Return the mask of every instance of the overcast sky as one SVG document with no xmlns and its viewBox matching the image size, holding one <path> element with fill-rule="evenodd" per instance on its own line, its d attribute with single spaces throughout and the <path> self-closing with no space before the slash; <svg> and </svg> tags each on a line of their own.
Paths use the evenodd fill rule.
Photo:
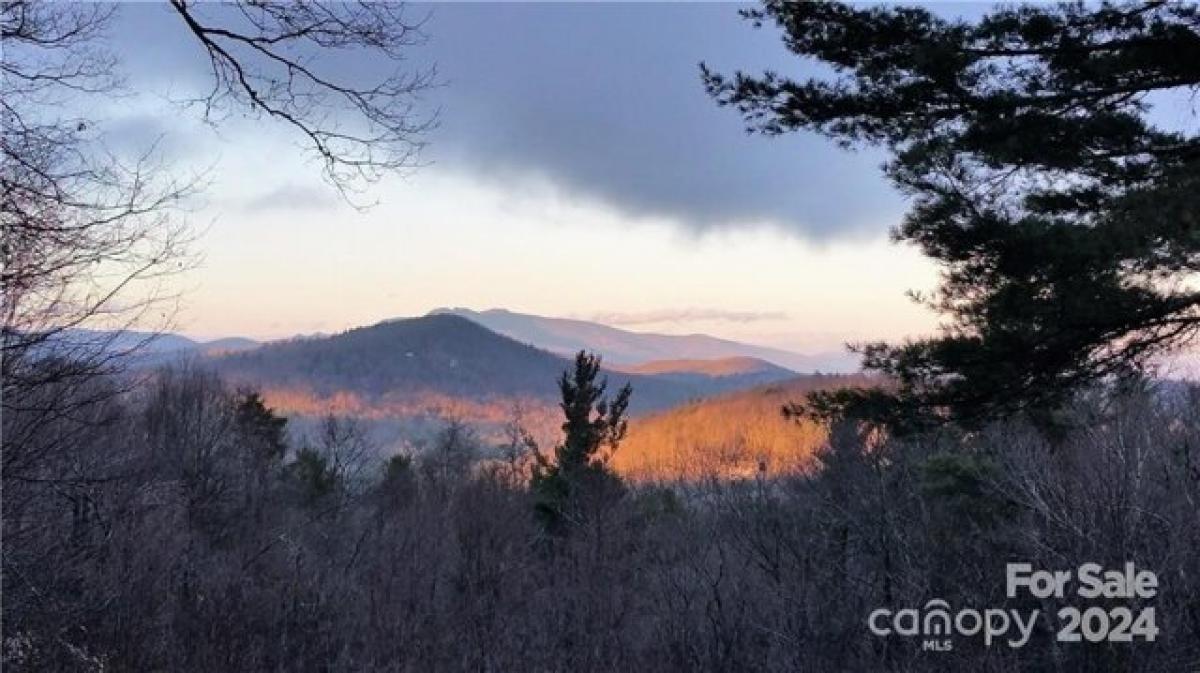
<svg viewBox="0 0 1200 673">
<path fill-rule="evenodd" d="M 906 335 L 929 329 L 934 319 L 904 298 L 905 289 L 928 289 L 935 273 L 915 252 L 888 243 L 887 232 L 903 214 L 904 203 L 879 176 L 879 153 L 841 151 L 822 138 L 800 135 L 772 139 L 746 135 L 735 112 L 715 106 L 703 91 L 697 65 L 702 60 L 721 71 L 774 69 L 803 74 L 804 65 L 784 52 L 774 28 L 754 29 L 728 4 L 648 5 L 452 4 L 413 8 L 430 14 L 427 44 L 410 52 L 411 67 L 436 64 L 442 85 L 424 95 L 425 112 L 440 111 L 440 124 L 427 138 L 426 166 L 404 178 L 385 181 L 370 193 L 380 204 L 363 213 L 341 204 L 286 129 L 261 121 L 233 119 L 213 130 L 174 103 L 207 84 L 205 58 L 165 6 L 125 4 L 111 43 L 123 58 L 132 90 L 143 92 L 105 107 L 111 144 L 135 151 L 157 137 L 163 152 L 179 165 L 208 170 L 210 185 L 193 215 L 203 264 L 178 282 L 185 291 L 180 330 L 199 336 L 243 335 L 261 338 L 339 329 L 443 306 L 502 307 L 541 314 L 593 318 L 643 331 L 704 332 L 804 351 L 828 350 L 847 340 Z M 369 78 L 382 64 L 341 61 L 330 66 L 344 73 Z"/>
</svg>

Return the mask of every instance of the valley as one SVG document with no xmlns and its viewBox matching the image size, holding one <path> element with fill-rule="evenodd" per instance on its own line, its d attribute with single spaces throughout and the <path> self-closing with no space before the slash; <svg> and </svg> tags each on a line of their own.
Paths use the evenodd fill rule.
<svg viewBox="0 0 1200 673">
<path fill-rule="evenodd" d="M 696 479 L 715 474 L 748 476 L 762 465 L 772 474 L 802 470 L 822 437 L 816 428 L 800 427 L 782 418 L 780 407 L 815 388 L 845 384 L 851 376 L 798 373 L 777 362 L 804 362 L 806 356 L 698 335 L 679 337 L 631 332 L 583 321 L 547 318 L 496 310 L 479 312 L 436 310 L 425 316 L 389 320 L 331 335 L 301 337 L 259 344 L 242 338 L 203 343 L 169 334 L 146 350 L 145 364 L 156 366 L 180 356 L 215 370 L 233 386 L 258 389 L 271 407 L 288 416 L 294 435 L 311 434 L 319 419 L 330 415 L 358 419 L 383 455 L 419 453 L 448 423 L 464 423 L 475 431 L 485 456 L 503 443 L 515 422 L 546 451 L 559 439 L 562 422 L 556 382 L 576 347 L 603 355 L 610 392 L 626 384 L 633 386 L 630 433 L 613 464 L 623 475 L 640 480 Z M 652 360 L 632 361 L 638 356 L 663 356 Z"/>
</svg>

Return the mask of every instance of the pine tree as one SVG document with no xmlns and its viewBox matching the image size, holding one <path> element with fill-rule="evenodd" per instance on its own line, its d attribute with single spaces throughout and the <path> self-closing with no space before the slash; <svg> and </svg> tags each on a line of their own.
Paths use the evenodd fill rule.
<svg viewBox="0 0 1200 673">
<path fill-rule="evenodd" d="M 287 450 L 286 431 L 287 419 L 266 406 L 259 393 L 252 391 L 240 392 L 235 402 L 234 420 L 239 440 L 243 445 L 249 461 L 255 465 L 273 464 L 282 460 Z"/>
<path fill-rule="evenodd" d="M 331 467 L 327 458 L 314 448 L 302 447 L 297 451 L 295 460 L 287 466 L 287 473 L 297 500 L 305 506 L 315 506 L 337 491 L 341 485 L 338 475 Z"/>
<path fill-rule="evenodd" d="M 1160 2 L 1042 5 L 998 9 L 975 21 L 943 19 L 923 8 L 772 2 L 745 14 L 758 24 L 772 20 L 783 30 L 785 46 L 797 55 L 829 67 L 831 75 L 797 81 L 778 74 L 723 76 L 704 69 L 707 90 L 720 102 L 742 112 L 751 130 L 773 136 L 802 129 L 825 135 L 845 146 L 879 145 L 892 153 L 885 173 L 914 203 L 893 237 L 916 245 L 944 269 L 940 289 L 922 300 L 947 318 L 939 335 L 902 344 L 874 343 L 859 347 L 866 368 L 888 375 L 895 385 L 885 390 L 836 392 L 813 395 L 804 409 L 819 416 L 859 415 L 905 430 L 949 420 L 971 425 L 996 416 L 1055 408 L 1081 387 L 1145 369 L 1155 356 L 1186 346 L 1200 331 L 1200 293 L 1186 279 L 1200 269 L 1200 141 L 1193 118 L 1170 129 L 1152 114 L 1152 104 L 1194 94 L 1200 82 L 1200 12 L 1195 4 Z"/>
<path fill-rule="evenodd" d="M 235 438 L 238 445 L 241 471 L 243 505 L 252 523 L 257 524 L 261 523 L 272 482 L 287 452 L 287 419 L 267 407 L 259 393 L 252 391 L 242 391 L 233 399 L 234 409 L 233 415 Z"/>
<path fill-rule="evenodd" d="M 626 435 L 628 423 L 625 417 L 632 392 L 631 385 L 624 385 L 611 402 L 605 397 L 607 379 L 597 381 L 601 366 L 601 357 L 581 351 L 576 355 L 573 371 L 564 371 L 558 381 L 561 398 L 560 407 L 564 413 L 563 441 L 555 446 L 553 460 L 536 451 L 531 485 L 536 501 L 537 512 L 550 531 L 563 532 L 568 526 L 581 523 L 595 506 L 601 506 L 622 491 L 620 479 L 609 469 L 608 462 Z"/>
</svg>

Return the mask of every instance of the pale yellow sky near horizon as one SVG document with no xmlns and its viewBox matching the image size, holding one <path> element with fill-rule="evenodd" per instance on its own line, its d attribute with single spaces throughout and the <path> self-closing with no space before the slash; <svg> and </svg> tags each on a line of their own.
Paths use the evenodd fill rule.
<svg viewBox="0 0 1200 673">
<path fill-rule="evenodd" d="M 362 212 L 337 201 L 328 187 L 268 166 L 270 152 L 224 171 L 220 196 L 192 215 L 193 221 L 208 222 L 193 248 L 203 257 L 198 267 L 177 280 L 183 296 L 176 331 L 203 338 L 237 335 L 263 339 L 341 330 L 394 317 L 421 315 L 436 307 L 501 308 L 543 315 L 590 319 L 611 314 L 684 313 L 683 318 L 620 324 L 624 329 L 673 333 L 702 333 L 805 352 L 832 351 L 848 341 L 900 337 L 930 330 L 935 318 L 907 298 L 904 291 L 930 289 L 937 278 L 933 267 L 915 251 L 886 240 L 887 222 L 880 222 L 877 236 L 815 244 L 771 225 L 742 225 L 699 233 L 665 219 L 630 218 L 598 203 L 575 198 L 545 182 L 508 189 L 431 168 L 379 188 L 381 204 Z"/>
<path fill-rule="evenodd" d="M 915 250 L 889 241 L 887 232 L 902 216 L 898 211 L 822 241 L 807 238 L 795 229 L 769 223 L 735 222 L 703 228 L 671 218 L 629 215 L 597 199 L 584 197 L 549 179 L 527 176 L 481 176 L 434 164 L 374 186 L 363 198 L 379 201 L 372 208 L 356 209 L 342 200 L 282 130 L 247 121 L 227 124 L 218 136 L 194 120 L 179 120 L 174 137 L 187 138 L 186 165 L 204 173 L 206 185 L 186 217 L 196 237 L 190 248 L 199 263 L 168 283 L 181 300 L 170 330 L 203 339 L 231 336 L 272 339 L 319 332 L 330 333 L 398 317 L 422 315 L 437 307 L 498 308 L 549 316 L 594 319 L 638 332 L 699 333 L 808 353 L 837 351 L 846 343 L 927 334 L 937 318 L 905 296 L 907 290 L 929 290 L 936 284 L 936 268 Z M 605 317 L 676 314 L 679 319 L 622 323 Z M 133 121 L 157 113 L 151 101 L 122 111 Z"/>
</svg>

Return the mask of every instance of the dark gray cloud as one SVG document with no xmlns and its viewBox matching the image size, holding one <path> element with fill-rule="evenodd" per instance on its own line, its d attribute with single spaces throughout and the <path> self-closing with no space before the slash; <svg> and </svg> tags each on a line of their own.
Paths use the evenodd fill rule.
<svg viewBox="0 0 1200 673">
<path fill-rule="evenodd" d="M 822 138 L 796 135 L 774 139 L 747 135 L 735 111 L 719 108 L 704 93 L 697 65 L 702 59 L 720 70 L 773 68 L 790 73 L 804 66 L 781 47 L 776 30 L 755 30 L 739 18 L 735 4 L 621 4 L 438 5 L 429 24 L 431 52 L 447 85 L 434 96 L 443 103 L 442 127 L 433 139 L 430 158 L 503 182 L 530 176 L 547 178 L 576 193 L 600 199 L 628 214 L 672 217 L 697 228 L 751 221 L 772 221 L 815 239 L 884 229 L 901 209 L 901 202 L 879 176 L 880 155 L 845 153 Z"/>
<path fill-rule="evenodd" d="M 745 323 L 788 319 L 787 313 L 768 311 L 746 311 L 694 308 L 684 308 L 680 309 L 666 309 L 638 312 L 608 312 L 595 314 L 589 317 L 591 321 L 613 325 L 635 325 L 661 323 L 681 323 L 713 321 Z"/>
<path fill-rule="evenodd" d="M 666 216 L 695 229 L 768 221 L 816 240 L 881 231 L 896 220 L 903 203 L 879 176 L 880 154 L 843 152 L 824 139 L 805 135 L 771 138 L 747 135 L 735 112 L 717 107 L 703 91 L 697 66 L 702 59 L 720 71 L 773 69 L 794 74 L 806 66 L 783 49 L 775 29 L 756 30 L 737 16 L 738 4 L 596 4 L 498 3 L 414 6 L 414 16 L 429 12 L 429 44 L 412 50 L 408 66 L 418 69 L 436 63 L 443 86 L 426 94 L 427 111 L 440 108 L 440 122 L 425 158 L 434 164 L 423 170 L 465 172 L 503 186 L 533 178 L 549 180 L 570 195 L 600 201 L 630 216 Z M 123 6 L 123 32 L 139 36 L 121 48 L 138 80 L 165 84 L 177 97 L 207 86 L 206 61 L 170 12 L 159 6 Z M 335 55 L 322 61 L 323 72 L 365 81 L 382 74 L 385 64 Z"/>
</svg>

